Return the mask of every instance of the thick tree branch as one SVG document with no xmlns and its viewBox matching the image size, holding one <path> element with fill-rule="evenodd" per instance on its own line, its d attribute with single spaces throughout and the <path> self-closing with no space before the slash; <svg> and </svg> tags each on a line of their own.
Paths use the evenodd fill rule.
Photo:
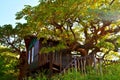
<svg viewBox="0 0 120 80">
<path fill-rule="evenodd" d="M 70 31 L 71 31 L 75 40 L 76 40 L 76 36 L 73 30 L 72 31 L 72 27 L 70 27 Z"/>
<path fill-rule="evenodd" d="M 19 49 L 14 46 L 15 45 L 9 42 L 7 43 L 14 49 L 16 50 L 14 51 L 18 51 L 16 52 L 21 53 L 20 49 Z"/>
<path fill-rule="evenodd" d="M 111 6 L 113 4 L 115 0 L 112 0 L 109 5 Z"/>
</svg>

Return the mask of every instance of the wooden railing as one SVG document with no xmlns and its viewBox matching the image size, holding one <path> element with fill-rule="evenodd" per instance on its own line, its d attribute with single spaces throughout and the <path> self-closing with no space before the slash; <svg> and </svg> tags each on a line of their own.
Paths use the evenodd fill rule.
<svg viewBox="0 0 120 80">
<path fill-rule="evenodd" d="M 74 66 L 75 59 L 73 59 L 61 72 L 61 73 L 65 73 L 68 69 L 74 67 L 75 65 Z"/>
<path fill-rule="evenodd" d="M 96 56 L 93 55 L 89 55 L 84 57 L 73 56 L 72 61 L 63 69 L 64 70 L 60 72 L 62 73 L 66 72 L 69 68 L 73 68 L 77 71 L 79 71 L 83 74 L 89 73 L 90 71 L 95 70 L 97 72 L 102 75 L 103 73 L 103 68 L 102 70 L 103 66 L 105 66 L 113 64 L 119 64 L 120 62 L 120 61 L 110 60 L 104 60 L 100 58 L 98 59 L 94 57 Z"/>
</svg>

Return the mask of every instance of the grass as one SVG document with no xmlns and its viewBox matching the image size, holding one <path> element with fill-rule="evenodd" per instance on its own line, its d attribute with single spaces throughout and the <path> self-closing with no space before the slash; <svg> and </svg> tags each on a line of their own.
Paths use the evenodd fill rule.
<svg viewBox="0 0 120 80">
<path fill-rule="evenodd" d="M 81 74 L 78 70 L 77 72 L 74 70 L 70 71 L 72 70 L 68 70 L 66 73 L 62 74 L 58 74 L 54 76 L 50 79 L 47 79 L 45 75 L 42 75 L 42 77 L 38 74 L 39 75 L 35 78 L 28 77 L 30 78 L 27 80 L 120 80 L 119 76 L 120 78 L 120 64 L 116 64 L 114 65 L 110 65 L 106 67 L 103 67 L 103 74 L 98 73 L 97 74 L 95 70 L 91 70 L 91 72 L 90 73 L 85 75 L 86 74 Z"/>
</svg>

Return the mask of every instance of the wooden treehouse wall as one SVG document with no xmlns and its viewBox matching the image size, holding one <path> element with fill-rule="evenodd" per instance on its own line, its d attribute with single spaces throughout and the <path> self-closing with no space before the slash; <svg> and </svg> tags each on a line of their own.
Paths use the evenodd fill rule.
<svg viewBox="0 0 120 80">
<path fill-rule="evenodd" d="M 49 59 L 49 55 L 47 54 L 40 53 L 40 50 L 43 46 L 42 42 L 39 40 L 36 39 L 38 38 L 34 38 L 30 39 L 30 40 L 28 44 L 29 44 L 27 47 L 28 61 L 29 66 L 30 70 L 33 70 L 39 67 L 40 66 L 42 66 L 46 64 L 46 62 L 47 64 L 49 60 L 47 59 Z M 29 60 L 30 57 L 30 62 Z"/>
<path fill-rule="evenodd" d="M 47 40 L 45 44 L 44 42 L 43 44 L 44 38 L 40 38 L 38 41 L 37 38 L 33 36 L 31 36 L 27 38 L 26 37 L 25 42 L 27 51 L 28 63 L 30 65 L 30 69 L 34 68 L 38 66 L 42 66 L 49 62 L 50 60 L 50 58 L 51 54 L 47 53 L 49 54 L 39 53 L 39 52 L 42 47 L 55 46 L 60 43 L 58 42 L 60 41 Z M 57 52 L 53 53 L 52 64 L 54 64 L 58 65 L 62 68 L 66 66 L 70 61 L 71 60 L 71 56 L 69 52 L 69 54 L 63 53 L 60 52 L 62 51 L 55 51 Z M 33 58 L 33 60 L 29 59 L 32 58 Z"/>
<path fill-rule="evenodd" d="M 72 59 L 72 55 L 66 51 L 66 53 L 64 50 L 60 51 L 55 51 L 55 53 L 47 53 L 49 54 L 40 53 L 40 49 L 43 47 L 45 47 L 49 46 L 49 47 L 53 46 L 55 47 L 58 43 L 59 45 L 59 41 L 48 40 L 46 41 L 48 42 L 44 43 L 43 44 L 44 38 L 40 38 L 39 40 L 34 36 L 30 36 L 26 38 L 25 39 L 26 52 L 25 55 L 27 56 L 24 56 L 26 60 L 25 61 L 25 62 L 27 66 L 25 70 L 25 66 L 20 69 L 22 71 L 21 74 L 23 71 L 27 71 L 28 72 L 24 74 L 24 76 L 28 74 L 28 73 L 32 71 L 32 72 L 47 64 L 49 64 L 48 67 L 49 67 L 48 70 L 49 68 L 52 72 L 53 67 L 58 66 L 56 67 L 60 70 L 58 71 L 61 71 L 70 63 Z M 22 55 L 21 57 L 23 58 Z"/>
</svg>

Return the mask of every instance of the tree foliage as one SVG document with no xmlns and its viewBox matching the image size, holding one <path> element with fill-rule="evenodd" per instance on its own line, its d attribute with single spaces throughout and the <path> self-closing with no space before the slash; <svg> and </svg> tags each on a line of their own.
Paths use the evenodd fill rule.
<svg viewBox="0 0 120 80">
<path fill-rule="evenodd" d="M 14 28 L 13 27 L 11 24 L 7 24 L 0 27 L 0 41 L 1 45 L 3 45 L 13 49 L 13 51 L 15 51 L 20 53 L 22 49 L 24 49 L 23 37 L 19 36 L 23 34 L 21 33 L 20 32 L 18 26 Z"/>
<path fill-rule="evenodd" d="M 119 7 L 118 7 L 120 2 L 119 1 L 111 0 L 113 1 L 107 0 L 85 0 L 87 1 L 79 0 L 40 0 L 39 4 L 33 7 L 29 5 L 26 5 L 24 9 L 23 9 L 19 12 L 17 12 L 16 17 L 17 20 L 24 18 L 27 22 L 23 24 L 26 24 L 22 30 L 23 32 L 27 32 L 26 34 L 36 35 L 38 38 L 43 37 L 47 38 L 58 39 L 62 41 L 67 46 L 72 50 L 78 51 L 82 53 L 80 54 L 86 54 L 84 53 L 91 54 L 96 54 L 96 53 L 101 51 L 101 48 L 106 48 L 110 50 L 112 50 L 116 49 L 117 43 L 115 43 L 114 45 L 115 40 L 117 42 L 117 38 L 115 37 L 118 33 L 120 29 L 119 23 L 120 13 Z M 114 37 L 110 37 L 113 36 L 114 34 Z M 89 51 L 92 50 L 92 52 Z"/>
<path fill-rule="evenodd" d="M 0 45 L 0 79 L 5 80 L 11 79 L 12 80 L 17 79 L 18 71 L 19 70 L 15 67 L 18 65 L 18 57 L 17 59 L 18 54 L 12 52 L 12 50 L 8 48 L 2 47 Z"/>
</svg>

